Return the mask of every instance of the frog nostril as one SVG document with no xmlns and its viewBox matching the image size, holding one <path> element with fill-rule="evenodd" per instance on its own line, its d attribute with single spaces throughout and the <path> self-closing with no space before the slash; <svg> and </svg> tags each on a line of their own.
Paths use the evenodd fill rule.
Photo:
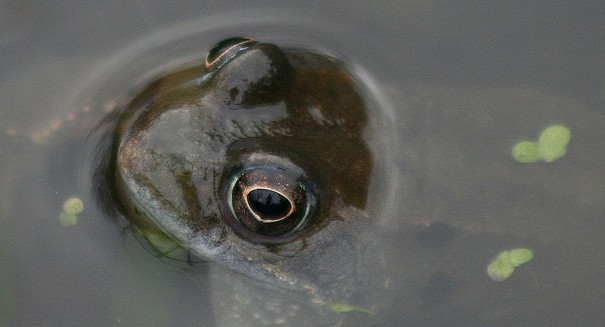
<svg viewBox="0 0 605 327">
<path fill-rule="evenodd" d="M 269 223 L 276 222 L 285 219 L 294 211 L 294 207 L 290 199 L 276 191 L 270 189 L 260 188 L 249 191 L 245 197 L 248 207 L 258 221 Z"/>
<path fill-rule="evenodd" d="M 217 65 L 219 66 L 230 58 L 234 56 L 239 52 L 247 48 L 251 45 L 258 43 L 253 40 L 248 38 L 238 37 L 233 37 L 221 41 L 214 46 L 208 53 L 205 60 L 205 64 L 206 68 Z"/>
</svg>

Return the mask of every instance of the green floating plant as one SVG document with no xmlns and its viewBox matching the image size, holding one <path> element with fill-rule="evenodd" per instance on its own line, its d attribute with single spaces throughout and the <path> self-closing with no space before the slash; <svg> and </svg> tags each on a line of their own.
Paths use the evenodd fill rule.
<svg viewBox="0 0 605 327">
<path fill-rule="evenodd" d="M 76 225 L 78 221 L 78 216 L 84 209 L 84 205 L 81 199 L 76 197 L 72 197 L 67 200 L 63 203 L 63 210 L 59 216 L 59 221 L 63 226 L 67 226 Z"/>
<path fill-rule="evenodd" d="M 487 273 L 490 278 L 495 281 L 503 281 L 509 278 L 517 267 L 526 263 L 533 259 L 533 250 L 526 248 L 518 248 L 501 252 L 491 261 L 487 267 Z"/>
<path fill-rule="evenodd" d="M 545 162 L 551 162 L 565 155 L 566 151 L 566 147 L 570 140 L 571 134 L 567 127 L 560 125 L 556 125 L 546 128 L 540 135 L 538 142 L 538 148 L 542 157 Z"/>
<path fill-rule="evenodd" d="M 59 215 L 59 221 L 63 226 L 67 226 L 76 225 L 78 221 L 78 219 L 77 215 L 68 213 L 64 211 Z"/>
<path fill-rule="evenodd" d="M 72 197 L 65 201 L 63 205 L 63 211 L 66 213 L 75 215 L 80 213 L 84 211 L 84 205 L 80 198 L 74 197 Z"/>
<path fill-rule="evenodd" d="M 531 249 L 525 248 L 519 248 L 511 250 L 508 251 L 510 263 L 515 267 L 517 267 L 526 263 L 532 260 L 533 258 L 533 252 Z"/>
<path fill-rule="evenodd" d="M 515 160 L 521 163 L 532 163 L 541 160 L 547 162 L 552 162 L 560 158 L 566 154 L 566 147 L 570 140 L 571 136 L 570 130 L 566 127 L 562 125 L 552 125 L 543 130 L 539 137 L 537 142 L 529 141 L 522 141 L 516 144 L 512 149 L 511 154 Z"/>
<path fill-rule="evenodd" d="M 538 145 L 536 142 L 528 141 L 523 141 L 516 144 L 511 151 L 513 158 L 517 161 L 521 163 L 530 163 L 535 162 L 541 159 L 541 155 L 538 149 Z"/>
</svg>

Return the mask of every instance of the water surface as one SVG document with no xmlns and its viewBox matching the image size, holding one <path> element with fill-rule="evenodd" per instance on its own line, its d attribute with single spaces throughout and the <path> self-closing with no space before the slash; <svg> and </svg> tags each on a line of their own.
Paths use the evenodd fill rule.
<svg viewBox="0 0 605 327">
<path fill-rule="evenodd" d="M 101 133 L 89 134 L 107 113 L 118 110 L 144 82 L 172 68 L 200 57 L 215 42 L 227 36 L 241 35 L 289 46 L 303 46 L 344 59 L 356 76 L 365 83 L 380 110 L 372 111 L 372 128 L 366 131 L 376 162 L 368 209 L 393 234 L 385 240 L 385 248 L 391 253 L 395 294 L 391 309 L 372 318 L 357 313 L 356 320 L 382 325 L 571 325 L 581 316 L 585 325 L 596 325 L 604 319 L 605 289 L 602 282 L 605 197 L 605 128 L 605 57 L 603 5 L 597 2 L 536 2 L 520 5 L 428 1 L 367 4 L 363 2 L 262 5 L 227 3 L 197 3 L 177 7 L 157 1 L 107 2 L 102 4 L 73 2 L 20 4 L 0 1 L 0 130 L 1 216 L 0 321 L 8 326 L 150 325 L 230 325 L 237 295 L 255 291 L 243 276 L 234 275 L 209 262 L 192 267 L 162 262 L 138 243 L 119 221 L 110 219 L 97 205 L 93 190 L 101 181 L 92 178 L 96 146 Z M 510 148 L 521 139 L 535 138 L 550 123 L 565 123 L 573 133 L 567 154 L 555 163 L 522 165 L 510 158 Z M 484 271 L 490 259 L 500 251 L 519 246 L 532 247 L 536 257 L 505 282 L 492 282 Z M 86 206 L 76 226 L 63 227 L 58 219 L 63 201 L 74 195 L 82 198 Z M 425 227 L 434 222 L 445 223 L 445 234 Z"/>
</svg>

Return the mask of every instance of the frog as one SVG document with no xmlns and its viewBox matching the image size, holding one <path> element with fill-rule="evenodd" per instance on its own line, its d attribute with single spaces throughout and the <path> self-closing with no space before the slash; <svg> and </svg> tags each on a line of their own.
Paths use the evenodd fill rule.
<svg viewBox="0 0 605 327">
<path fill-rule="evenodd" d="M 509 155 L 517 136 L 507 130 L 526 109 L 523 90 L 475 90 L 437 85 L 395 85 L 382 87 L 398 106 L 391 114 L 392 130 L 374 128 L 365 84 L 342 61 L 328 55 L 304 49 L 286 48 L 245 38 L 229 38 L 209 49 L 203 63 L 170 71 L 147 84 L 124 106 L 114 133 L 110 174 L 112 193 L 123 215 L 139 229 L 164 234 L 189 252 L 212 263 L 210 294 L 215 326 L 299 326 L 438 325 L 458 323 L 470 325 L 510 325 L 521 321 L 539 324 L 555 316 L 562 306 L 580 309 L 585 304 L 554 296 L 551 286 L 561 294 L 575 288 L 579 293 L 604 294 L 594 283 L 579 283 L 568 276 L 581 273 L 592 281 L 601 277 L 599 266 L 584 264 L 603 261 L 603 255 L 592 250 L 601 243 L 595 239 L 574 240 L 559 228 L 543 228 L 543 223 L 568 223 L 561 217 L 591 198 L 585 196 L 599 187 L 560 173 L 561 165 L 579 165 L 594 150 L 585 142 L 571 143 L 569 155 L 549 166 L 523 167 Z M 489 264 L 499 253 L 520 248 L 531 250 L 535 257 L 497 282 L 489 274 Z M 544 120 L 553 112 L 564 121 L 581 111 L 587 130 L 595 130 L 604 119 L 587 109 L 549 108 L 556 98 L 546 94 L 529 97 L 543 105 L 534 112 Z M 373 145 L 391 132 L 397 140 L 379 153 Z M 591 211 L 575 210 L 586 222 L 596 219 Z M 534 197 L 541 199 L 528 208 L 526 199 Z M 382 176 L 386 176 L 395 188 L 388 188 Z M 483 141 L 477 144 L 465 141 L 474 137 Z M 568 196 L 551 201 L 564 190 Z M 540 306 L 527 306 L 539 298 Z M 496 94 L 507 101 L 495 102 Z M 376 211 L 376 201 L 385 207 Z"/>
<path fill-rule="evenodd" d="M 262 304 L 255 312 L 269 312 L 263 306 L 281 306 L 271 321 L 264 315 L 251 325 L 274 324 L 288 317 L 303 316 L 307 306 L 312 308 L 313 323 L 342 321 L 343 315 L 333 311 L 334 304 L 366 309 L 365 316 L 379 307 L 378 298 L 386 295 L 388 279 L 384 272 L 386 261 L 377 231 L 378 220 L 366 211 L 374 160 L 364 134 L 368 126 L 367 98 L 360 83 L 339 59 L 324 54 L 296 48 L 283 48 L 244 37 L 232 37 L 219 42 L 208 51 L 203 63 L 170 72 L 150 82 L 130 102 L 122 112 L 115 130 L 111 174 L 113 192 L 121 210 L 131 223 L 141 229 L 165 234 L 194 255 L 249 278 L 246 284 L 261 285 L 273 300 L 286 293 L 288 299 L 278 304 L 258 298 L 253 302 Z M 247 318 L 226 323 L 244 325 L 252 322 Z"/>
</svg>

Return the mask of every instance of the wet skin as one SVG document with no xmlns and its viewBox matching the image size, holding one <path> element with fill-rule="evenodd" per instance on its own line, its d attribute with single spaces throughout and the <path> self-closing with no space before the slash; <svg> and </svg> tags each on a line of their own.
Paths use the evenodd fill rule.
<svg viewBox="0 0 605 327">
<path fill-rule="evenodd" d="M 126 216 L 138 227 L 162 231 L 195 254 L 252 277 L 267 287 L 302 293 L 301 301 L 326 309 L 331 303 L 342 302 L 369 307 L 375 305 L 375 300 L 364 296 L 370 288 L 373 294 L 383 285 L 384 258 L 372 229 L 373 220 L 365 211 L 373 158 L 361 134 L 367 124 L 366 103 L 355 82 L 340 62 L 328 56 L 295 49 L 281 49 L 274 45 L 236 38 L 223 41 L 209 51 L 204 64 L 170 73 L 150 83 L 128 106 L 122 115 L 116 132 L 115 161 L 115 193 Z"/>
</svg>

